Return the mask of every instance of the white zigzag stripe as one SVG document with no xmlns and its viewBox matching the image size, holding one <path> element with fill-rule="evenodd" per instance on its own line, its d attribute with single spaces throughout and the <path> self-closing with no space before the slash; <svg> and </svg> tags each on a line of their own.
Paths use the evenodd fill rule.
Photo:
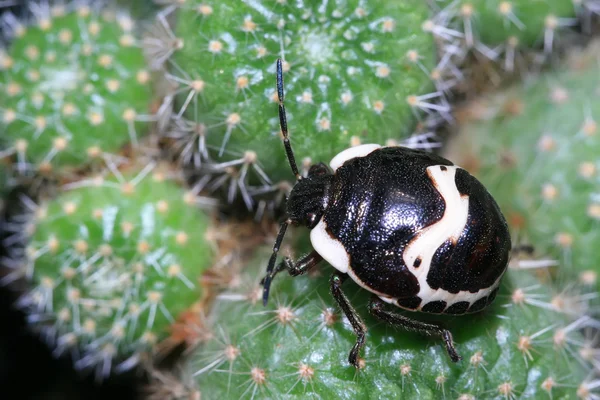
<svg viewBox="0 0 600 400">
<path fill-rule="evenodd" d="M 441 300 L 446 302 L 448 307 L 455 303 L 464 301 L 469 302 L 469 307 L 478 300 L 486 296 L 499 285 L 500 278 L 490 287 L 481 289 L 474 293 L 467 291 L 460 291 L 454 294 L 442 289 L 432 289 L 427 282 L 427 276 L 429 272 L 434 254 L 443 243 L 449 239 L 458 240 L 467 222 L 469 206 L 469 198 L 465 195 L 461 195 L 456 186 L 455 179 L 456 172 L 459 167 L 455 166 L 445 166 L 445 171 L 439 165 L 427 167 L 427 174 L 445 202 L 445 209 L 444 214 L 438 222 L 422 230 L 415 239 L 410 242 L 404 250 L 403 257 L 405 264 L 411 273 L 417 277 L 420 285 L 420 290 L 417 296 L 421 298 L 422 302 L 418 309 L 430 302 Z M 414 263 L 418 256 L 422 259 L 418 268 L 414 268 Z M 397 299 L 381 298 L 385 301 L 395 304 Z"/>
</svg>

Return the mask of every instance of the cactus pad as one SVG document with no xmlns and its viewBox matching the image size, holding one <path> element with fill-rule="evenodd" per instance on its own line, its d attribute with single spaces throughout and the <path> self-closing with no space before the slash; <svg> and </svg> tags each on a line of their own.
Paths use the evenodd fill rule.
<svg viewBox="0 0 600 400">
<path fill-rule="evenodd" d="M 322 265 L 317 276 L 291 278 L 287 276 L 278 276 L 273 287 L 271 301 L 267 308 L 262 307 L 260 282 L 270 253 L 270 248 L 261 248 L 243 280 L 244 284 L 221 295 L 213 309 L 214 337 L 192 357 L 202 398 L 212 399 L 225 398 L 409 398 L 430 399 L 453 398 L 467 399 L 476 398 L 575 398 L 578 390 L 587 390 L 585 379 L 590 368 L 577 352 L 580 348 L 575 343 L 583 339 L 577 330 L 588 322 L 588 317 L 567 315 L 558 305 L 560 298 L 528 271 L 510 269 L 495 303 L 481 314 L 444 319 L 453 332 L 456 345 L 464 359 L 456 364 L 452 363 L 440 341 L 393 329 L 369 317 L 365 305 L 370 294 L 351 282 L 344 283 L 344 289 L 368 327 L 367 341 L 360 363 L 364 365 L 358 371 L 347 363 L 348 353 L 354 344 L 355 336 L 348 321 L 338 313 L 328 289 L 328 266 Z"/>
<path fill-rule="evenodd" d="M 526 0 L 513 0 L 509 1 L 501 0 L 461 0 L 453 2 L 446 11 L 453 13 L 462 24 L 465 40 L 476 39 L 492 47 L 511 42 L 515 45 L 520 44 L 530 48 L 543 41 L 545 35 L 550 35 L 570 18 L 576 18 L 576 8 L 571 0 L 554 0 L 539 2 L 533 2 Z"/>
<path fill-rule="evenodd" d="M 32 225 L 33 235 L 27 250 L 26 274 L 32 279 L 32 288 L 25 300 L 32 323 L 56 338 L 55 346 L 58 353 L 80 346 L 84 353 L 79 365 L 108 365 L 113 356 L 121 358 L 152 349 L 156 342 L 169 336 L 169 326 L 201 297 L 198 279 L 203 270 L 211 266 L 213 251 L 205 236 L 209 218 L 193 206 L 194 197 L 187 194 L 159 173 L 149 174 L 147 169 L 135 176 L 99 177 L 76 183 L 56 199 L 38 206 Z"/>
<path fill-rule="evenodd" d="M 45 172 L 61 167 L 81 165 L 105 152 L 114 153 L 129 141 L 135 141 L 143 126 L 140 116 L 148 113 L 150 100 L 149 75 L 145 68 L 145 60 L 134 36 L 134 22 L 128 16 L 108 11 L 100 12 L 83 4 L 69 8 L 58 5 L 48 9 L 32 24 L 14 22 L 10 47 L 0 50 L 0 103 L 0 121 L 5 136 L 0 144 L 0 155 L 13 155 L 22 170 L 33 168 Z"/>
<path fill-rule="evenodd" d="M 231 160 L 242 160 L 239 164 L 260 165 L 262 173 L 253 175 L 251 182 L 255 184 L 292 178 L 282 147 L 277 110 L 275 59 L 284 58 L 284 75 L 287 111 L 292 144 L 299 160 L 309 157 L 315 162 L 327 162 L 340 151 L 354 144 L 369 142 L 384 143 L 387 139 L 406 137 L 415 130 L 418 115 L 424 110 L 430 113 L 447 113 L 448 105 L 433 104 L 443 96 L 435 90 L 430 74 L 435 64 L 435 49 L 433 38 L 420 26 L 428 17 L 429 9 L 423 1 L 383 2 L 350 0 L 346 2 L 312 3 L 279 2 L 266 4 L 252 1 L 220 1 L 208 2 L 195 0 L 181 8 L 175 33 L 170 79 L 180 86 L 174 112 L 202 128 L 193 131 L 205 139 L 207 151 L 216 164 L 231 168 Z"/>
<path fill-rule="evenodd" d="M 485 184 L 501 206 L 515 234 L 537 247 L 540 252 L 560 258 L 570 268 L 583 272 L 593 270 L 596 276 L 599 272 L 600 258 L 595 245 L 600 242 L 600 184 L 598 178 L 600 163 L 600 135 L 596 122 L 600 116 L 598 65 L 597 55 L 600 46 L 597 41 L 584 51 L 572 54 L 568 62 L 558 71 L 540 76 L 523 86 L 519 86 L 480 100 L 460 113 L 463 122 L 457 139 L 448 149 L 446 155 L 472 171 Z"/>
</svg>

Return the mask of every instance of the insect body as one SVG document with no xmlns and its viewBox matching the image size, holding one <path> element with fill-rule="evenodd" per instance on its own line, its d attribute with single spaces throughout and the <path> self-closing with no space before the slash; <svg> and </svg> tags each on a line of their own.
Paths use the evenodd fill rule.
<svg viewBox="0 0 600 400">
<path fill-rule="evenodd" d="M 467 172 L 446 159 L 426 152 L 400 147 L 383 147 L 373 144 L 357 146 L 343 151 L 331 160 L 331 169 L 324 164 L 312 165 L 306 178 L 299 176 L 289 141 L 283 99 L 283 83 L 280 59 L 277 63 L 277 85 L 280 102 L 279 111 L 285 147 L 291 167 L 298 180 L 287 202 L 287 220 L 282 224 L 264 280 L 263 302 L 267 303 L 270 284 L 274 276 L 285 268 L 293 277 L 304 273 L 324 259 L 336 269 L 330 281 L 332 294 L 351 323 L 357 335 L 357 342 L 349 356 L 350 363 L 358 367 L 358 355 L 364 343 L 366 327 L 342 291 L 342 283 L 349 276 L 359 285 L 373 293 L 369 306 L 370 313 L 388 323 L 410 330 L 442 337 L 452 361 L 460 360 L 449 331 L 437 325 L 418 321 L 385 309 L 386 302 L 410 311 L 456 315 L 481 311 L 494 300 L 501 278 L 507 268 L 511 244 L 507 223 L 495 201 L 482 184 Z M 288 224 L 304 225 L 311 230 L 310 236 L 314 251 L 296 262 L 286 258 L 276 267 L 274 263 Z"/>
</svg>

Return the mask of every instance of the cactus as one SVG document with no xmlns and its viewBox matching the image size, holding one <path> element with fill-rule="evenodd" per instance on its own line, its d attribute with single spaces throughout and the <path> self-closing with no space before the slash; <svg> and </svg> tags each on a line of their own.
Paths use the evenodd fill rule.
<svg viewBox="0 0 600 400">
<path fill-rule="evenodd" d="M 426 113 L 448 116 L 449 107 L 434 86 L 435 47 L 432 37 L 420 26 L 428 18 L 429 8 L 420 0 L 392 2 L 357 1 L 303 4 L 292 2 L 282 2 L 265 5 L 249 1 L 195 1 L 181 7 L 174 32 L 163 32 L 163 47 L 148 49 L 158 59 L 169 57 L 170 72 L 167 77 L 178 86 L 173 127 L 165 133 L 179 157 L 187 162 L 211 159 L 210 172 L 227 170 L 231 179 L 223 178 L 223 185 L 230 181 L 262 186 L 292 178 L 282 146 L 277 108 L 275 61 L 278 56 L 284 59 L 285 88 L 291 141 L 299 161 L 327 162 L 342 149 L 363 142 L 384 142 L 388 139 L 406 137 L 415 131 L 417 121 Z"/>
<path fill-rule="evenodd" d="M 265 309 L 260 301 L 262 293 L 259 282 L 270 254 L 270 247 L 261 247 L 238 284 L 219 296 L 212 311 L 213 335 L 192 357 L 191 366 L 197 377 L 197 387 L 203 399 L 236 398 L 409 398 L 430 399 L 453 398 L 467 399 L 480 398 L 498 399 L 513 398 L 573 398 L 590 390 L 593 384 L 586 380 L 590 370 L 591 342 L 585 340 L 578 330 L 590 324 L 591 319 L 584 314 L 584 308 L 568 308 L 563 306 L 570 298 L 564 293 L 558 293 L 530 272 L 515 267 L 508 271 L 497 299 L 490 308 L 479 314 L 457 317 L 444 320 L 453 331 L 455 342 L 464 359 L 458 365 L 451 362 L 440 342 L 402 331 L 395 331 L 368 316 L 366 305 L 369 294 L 350 281 L 344 288 L 369 328 L 360 370 L 348 365 L 347 356 L 356 339 L 349 322 L 339 314 L 328 291 L 328 268 L 325 264 L 314 276 L 294 278 L 279 276 L 273 287 L 271 304 Z"/>
<path fill-rule="evenodd" d="M 144 1 L 134 1 L 134 2 L 127 0 L 112 0 L 119 8 L 127 10 L 131 17 L 137 21 L 146 21 L 152 19 L 160 8 L 160 0 Z M 173 0 L 176 1 L 181 1 L 179 0 Z"/>
<path fill-rule="evenodd" d="M 83 368 L 94 365 L 104 375 L 109 373 L 112 359 L 137 361 L 142 353 L 154 350 L 156 344 L 170 335 L 170 328 L 176 320 L 201 299 L 202 293 L 198 280 L 202 272 L 211 265 L 214 251 L 206 236 L 210 218 L 194 208 L 195 196 L 183 191 L 160 171 L 151 174 L 149 167 L 136 174 L 128 172 L 123 175 L 115 170 L 114 176 L 92 178 L 71 184 L 57 198 L 40 204 L 36 209 L 28 231 L 32 232 L 22 271 L 30 280 L 30 290 L 20 302 L 27 312 L 34 328 L 49 336 L 56 353 L 81 350 L 76 366 Z"/>
<path fill-rule="evenodd" d="M 135 24 L 126 14 L 92 8 L 84 3 L 49 7 L 47 3 L 39 3 L 36 8 L 36 20 L 30 24 L 19 20 L 11 14 L 6 14 L 4 20 L 10 39 L 9 48 L 0 50 L 0 99 L 1 105 L 0 116 L 4 137 L 0 146 L 0 156 L 12 156 L 22 173 L 34 169 L 47 173 L 53 171 L 64 172 L 65 167 L 78 167 L 106 153 L 115 153 L 129 141 L 135 142 L 145 126 L 143 115 L 148 112 L 151 98 L 149 81 L 150 76 L 133 31 Z"/>
<path fill-rule="evenodd" d="M 597 100 L 599 87 L 597 54 L 600 48 L 600 42 L 595 41 L 587 49 L 573 53 L 558 71 L 539 76 L 523 86 L 516 86 L 478 101 L 459 113 L 460 126 L 458 135 L 446 151 L 446 155 L 471 170 L 489 189 L 505 212 L 515 233 L 544 253 L 560 259 L 565 265 L 582 273 L 582 278 L 596 282 L 600 261 L 596 247 L 600 240 L 600 187 L 598 176 L 600 165 L 600 139 L 596 120 L 600 115 L 600 104 Z"/>
<path fill-rule="evenodd" d="M 499 86 L 526 73 L 537 72 L 551 64 L 562 56 L 567 49 L 580 42 L 588 39 L 592 24 L 592 19 L 597 7 L 594 0 L 556 0 L 540 1 L 518 0 L 444 0 L 436 3 L 433 17 L 427 23 L 427 29 L 436 37 L 440 55 L 440 62 L 437 69 L 440 81 L 452 84 L 452 90 L 459 93 L 471 95 L 480 93 Z"/>
<path fill-rule="evenodd" d="M 525 0 L 494 0 L 490 1 L 482 0 L 443 1 L 441 6 L 446 6 L 443 11 L 445 18 L 451 17 L 453 21 L 461 31 L 468 46 L 473 46 L 478 42 L 491 48 L 500 45 L 521 46 L 531 48 L 543 41 L 545 46 L 551 46 L 546 50 L 551 50 L 553 32 L 565 24 L 575 24 L 574 20 L 577 15 L 577 9 L 572 0 L 554 0 L 539 2 L 532 2 Z"/>
</svg>

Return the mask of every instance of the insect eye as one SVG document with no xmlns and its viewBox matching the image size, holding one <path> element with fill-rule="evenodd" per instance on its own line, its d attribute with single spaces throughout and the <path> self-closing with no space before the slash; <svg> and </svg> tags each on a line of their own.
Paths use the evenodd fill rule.
<svg viewBox="0 0 600 400">
<path fill-rule="evenodd" d="M 320 176 L 325 175 L 329 173 L 329 170 L 327 166 L 323 163 L 319 163 L 311 166 L 308 173 L 309 176 Z"/>
<path fill-rule="evenodd" d="M 314 213 L 308 213 L 307 216 L 307 225 L 309 228 L 313 228 L 316 224 L 318 222 L 317 219 L 317 215 Z"/>
</svg>

